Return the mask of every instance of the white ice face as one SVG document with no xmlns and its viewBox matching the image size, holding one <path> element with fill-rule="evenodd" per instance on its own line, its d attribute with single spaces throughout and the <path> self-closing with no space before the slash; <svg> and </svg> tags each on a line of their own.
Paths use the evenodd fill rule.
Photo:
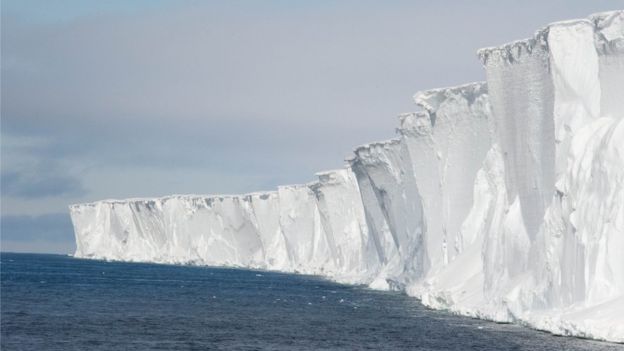
<svg viewBox="0 0 624 351">
<path fill-rule="evenodd" d="M 100 259 L 233 266 L 318 274 L 345 283 L 367 284 L 376 289 L 400 289 L 421 299 L 427 305 L 477 317 L 503 321 L 518 321 L 560 334 L 624 341 L 624 10 L 592 15 L 589 19 L 554 23 L 537 32 L 533 38 L 478 51 L 485 68 L 487 82 L 421 92 L 414 97 L 421 111 L 400 115 L 399 138 L 358 147 L 344 169 L 319 173 L 315 183 L 279 187 L 277 191 L 236 196 L 173 196 L 156 199 L 111 200 L 69 206 L 78 244 L 75 256 Z"/>
</svg>

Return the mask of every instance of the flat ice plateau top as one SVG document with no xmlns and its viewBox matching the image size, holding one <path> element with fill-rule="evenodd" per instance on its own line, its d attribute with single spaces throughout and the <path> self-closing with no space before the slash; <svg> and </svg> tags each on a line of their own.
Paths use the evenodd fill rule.
<svg viewBox="0 0 624 351">
<path fill-rule="evenodd" d="M 422 300 L 426 305 L 470 316 L 500 321 L 518 322 L 553 333 L 624 342 L 624 10 L 592 15 L 587 19 L 554 23 L 537 32 L 533 38 L 479 51 L 488 81 L 416 93 L 414 99 L 420 111 L 401 115 L 397 138 L 359 146 L 343 169 L 317 173 L 318 180 L 310 184 L 281 186 L 275 191 L 234 196 L 184 195 L 153 199 L 108 200 L 69 206 L 77 241 L 76 257 L 112 260 L 247 267 L 322 275 L 340 282 L 368 285 L 373 288 L 402 290 Z"/>
</svg>

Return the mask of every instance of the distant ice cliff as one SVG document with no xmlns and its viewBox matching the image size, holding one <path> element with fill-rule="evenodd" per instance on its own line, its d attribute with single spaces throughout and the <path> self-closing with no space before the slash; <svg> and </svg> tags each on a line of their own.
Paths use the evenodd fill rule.
<svg viewBox="0 0 624 351">
<path fill-rule="evenodd" d="M 366 284 L 373 288 L 402 290 L 421 299 L 428 306 L 486 319 L 517 322 L 555 333 L 624 342 L 624 10 L 593 15 L 586 19 L 555 23 L 537 32 L 533 38 L 478 51 L 486 72 L 487 82 L 421 92 L 414 96 L 420 111 L 401 115 L 397 138 L 358 147 L 343 169 L 319 173 L 316 183 L 282 186 L 277 191 L 234 196 L 184 195 L 153 199 L 109 200 L 70 206 L 77 241 L 76 257 L 131 261 L 247 267 L 322 275 L 343 283 Z"/>
</svg>

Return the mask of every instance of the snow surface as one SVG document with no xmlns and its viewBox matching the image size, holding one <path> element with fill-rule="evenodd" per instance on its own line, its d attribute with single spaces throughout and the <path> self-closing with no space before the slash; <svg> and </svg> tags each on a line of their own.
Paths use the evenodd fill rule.
<svg viewBox="0 0 624 351">
<path fill-rule="evenodd" d="M 108 200 L 69 206 L 77 241 L 76 257 L 114 260 L 247 267 L 322 275 L 343 283 L 366 284 L 375 289 L 402 290 L 422 300 L 426 305 L 480 318 L 519 323 L 560 334 L 624 342 L 624 89 L 624 10 L 591 15 L 588 19 L 554 23 L 537 32 L 533 38 L 479 51 L 488 81 L 417 93 L 414 98 L 421 111 L 400 115 L 399 137 L 358 147 L 343 169 L 319 173 L 316 183 L 282 186 L 275 191 L 231 196 L 178 195 L 155 199 Z"/>
</svg>

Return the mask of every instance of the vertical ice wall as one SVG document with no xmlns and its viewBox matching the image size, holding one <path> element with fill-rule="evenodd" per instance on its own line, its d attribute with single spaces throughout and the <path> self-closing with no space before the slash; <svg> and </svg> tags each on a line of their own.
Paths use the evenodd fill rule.
<svg viewBox="0 0 624 351">
<path fill-rule="evenodd" d="M 307 273 L 321 272 L 322 268 L 333 263 L 333 259 L 328 253 L 330 249 L 326 234 L 322 225 L 315 196 L 309 186 L 305 185 L 278 186 L 279 202 L 279 222 L 285 239 L 290 265 L 295 270 Z"/>
<path fill-rule="evenodd" d="M 533 38 L 504 46 L 480 51 L 480 56 L 485 66 L 495 127 L 495 139 L 499 143 L 505 165 L 506 184 L 508 195 L 511 201 L 517 201 L 522 213 L 522 220 L 529 236 L 534 238 L 538 230 L 546 207 L 552 194 L 554 183 L 554 166 L 555 154 L 553 108 L 553 91 L 545 32 L 541 32 Z"/>
<path fill-rule="evenodd" d="M 551 284 L 544 287 L 546 291 L 544 298 L 547 303 L 564 306 L 580 302 L 589 305 L 600 303 L 624 294 L 624 266 L 617 260 L 618 253 L 613 247 L 623 247 L 624 226 L 617 224 L 624 220 L 622 205 L 624 193 L 621 189 L 621 167 L 624 144 L 621 131 L 623 109 L 621 87 L 624 80 L 624 12 L 595 14 L 587 21 L 578 21 L 552 25 L 550 30 L 551 66 L 556 69 L 553 78 L 556 87 L 555 112 L 555 121 L 566 121 L 565 127 L 568 131 L 568 141 L 557 145 L 559 152 L 568 157 L 556 165 L 565 171 L 558 175 L 556 187 L 558 196 L 554 197 L 543 230 L 546 250 L 557 250 L 559 255 L 545 255 L 545 266 L 556 268 L 544 274 Z"/>
<path fill-rule="evenodd" d="M 425 111 L 401 116 L 400 132 L 409 154 L 417 187 L 421 195 L 426 223 L 426 246 L 432 269 L 440 269 L 462 251 L 463 241 L 460 228 L 472 205 L 473 186 L 477 171 L 481 166 L 487 152 L 491 146 L 489 119 L 490 114 L 486 83 L 473 83 L 464 86 L 426 91 L 415 94 L 415 101 Z"/>
<path fill-rule="evenodd" d="M 591 184 L 592 188 L 599 188 L 605 201 L 595 205 L 588 202 L 579 205 L 587 212 L 582 214 L 586 218 L 585 222 L 591 225 L 584 234 L 601 233 L 600 245 L 605 245 L 600 249 L 600 253 L 608 252 L 599 258 L 595 268 L 597 273 L 588 290 L 588 298 L 592 301 L 602 301 L 608 298 L 624 294 L 624 266 L 621 262 L 617 250 L 609 250 L 605 247 L 624 247 L 624 189 L 623 185 L 624 161 L 624 96 L 622 85 L 624 81 L 624 11 L 596 14 L 590 17 L 596 28 L 596 47 L 599 58 L 599 73 L 601 90 L 600 117 L 611 119 L 598 122 L 594 127 L 599 127 L 602 123 L 609 124 L 601 141 L 594 140 L 595 145 L 600 145 L 593 153 L 583 150 L 585 157 L 594 157 L 590 174 L 585 173 L 585 179 L 581 178 L 577 181 Z M 572 157 L 579 162 L 588 162 L 579 157 Z M 612 165 L 606 172 L 602 165 Z M 580 154 L 578 149 L 572 151 Z"/>
<path fill-rule="evenodd" d="M 366 220 L 375 249 L 375 253 L 383 265 L 382 269 L 373 285 L 378 288 L 395 289 L 401 288 L 411 281 L 417 280 L 423 276 L 429 266 L 424 240 L 425 226 L 421 199 L 415 181 L 406 145 L 399 138 L 388 141 L 361 146 L 355 150 L 355 157 L 349 161 L 356 175 L 366 216 Z"/>
<path fill-rule="evenodd" d="M 308 184 L 280 186 L 277 192 L 254 193 L 240 196 L 174 196 L 157 199 L 111 200 L 71 206 L 70 210 L 77 237 L 76 256 L 117 260 L 184 263 L 253 267 L 327 275 L 337 280 L 353 283 L 367 282 L 379 271 L 379 261 L 375 253 L 375 246 L 369 235 L 357 182 L 350 168 L 320 173 L 318 182 Z"/>
<path fill-rule="evenodd" d="M 350 168 L 318 173 L 319 182 L 311 186 L 316 196 L 322 224 L 331 245 L 329 256 L 335 260 L 336 279 L 347 281 L 369 282 L 379 268 L 379 260 L 375 252 L 376 248 L 367 227 L 359 189 L 354 175 Z"/>
<path fill-rule="evenodd" d="M 571 137 L 580 126 L 597 117 L 600 94 L 597 71 L 598 65 L 596 52 L 593 48 L 593 26 L 587 21 L 571 21 L 552 25 L 540 31 L 531 39 L 512 43 L 501 47 L 481 50 L 480 56 L 486 68 L 495 126 L 495 141 L 500 147 L 504 163 L 506 188 L 509 209 L 502 222 L 501 237 L 492 239 L 502 243 L 508 249 L 492 251 L 486 255 L 489 259 L 484 268 L 486 276 L 486 290 L 495 291 L 525 272 L 539 260 L 529 255 L 529 250 L 538 255 L 534 244 L 548 207 L 555 193 L 555 182 L 559 175 L 565 172 Z M 488 242 L 489 247 L 497 247 L 497 242 Z"/>
<path fill-rule="evenodd" d="M 72 220 L 78 236 L 83 238 L 77 242 L 77 256 L 136 261 L 179 262 L 194 262 L 206 264 L 222 263 L 231 265 L 264 266 L 264 253 L 260 237 L 249 213 L 245 208 L 245 199 L 231 196 L 210 197 L 190 196 L 173 196 L 159 199 L 139 199 L 127 201 L 106 201 L 71 207 Z"/>
<path fill-rule="evenodd" d="M 278 192 L 266 192 L 262 193 L 253 193 L 244 196 L 245 211 L 249 213 L 250 219 L 254 227 L 257 231 L 261 244 L 263 256 L 262 261 L 269 269 L 287 270 L 289 267 L 289 260 L 288 249 L 285 238 L 280 225 L 280 204 Z M 181 247 L 193 245 L 191 242 L 185 242 Z"/>
<path fill-rule="evenodd" d="M 624 81 L 620 44 L 624 34 L 621 12 L 594 15 L 589 19 L 555 23 L 538 32 L 534 38 L 502 47 L 482 50 L 480 55 L 486 68 L 496 129 L 495 142 L 501 146 L 508 196 L 508 209 L 502 219 L 501 237 L 491 237 L 486 246 L 485 289 L 506 305 L 513 317 L 543 328 L 559 332 L 615 338 L 622 333 L 621 323 L 605 310 L 622 308 L 624 270 L 618 253 L 623 246 L 622 205 L 624 194 L 621 189 L 622 140 L 620 120 L 622 112 L 620 87 Z M 505 251 L 488 252 L 487 247 L 506 247 Z M 501 242 L 508 237 L 516 238 L 510 242 Z"/>
</svg>

